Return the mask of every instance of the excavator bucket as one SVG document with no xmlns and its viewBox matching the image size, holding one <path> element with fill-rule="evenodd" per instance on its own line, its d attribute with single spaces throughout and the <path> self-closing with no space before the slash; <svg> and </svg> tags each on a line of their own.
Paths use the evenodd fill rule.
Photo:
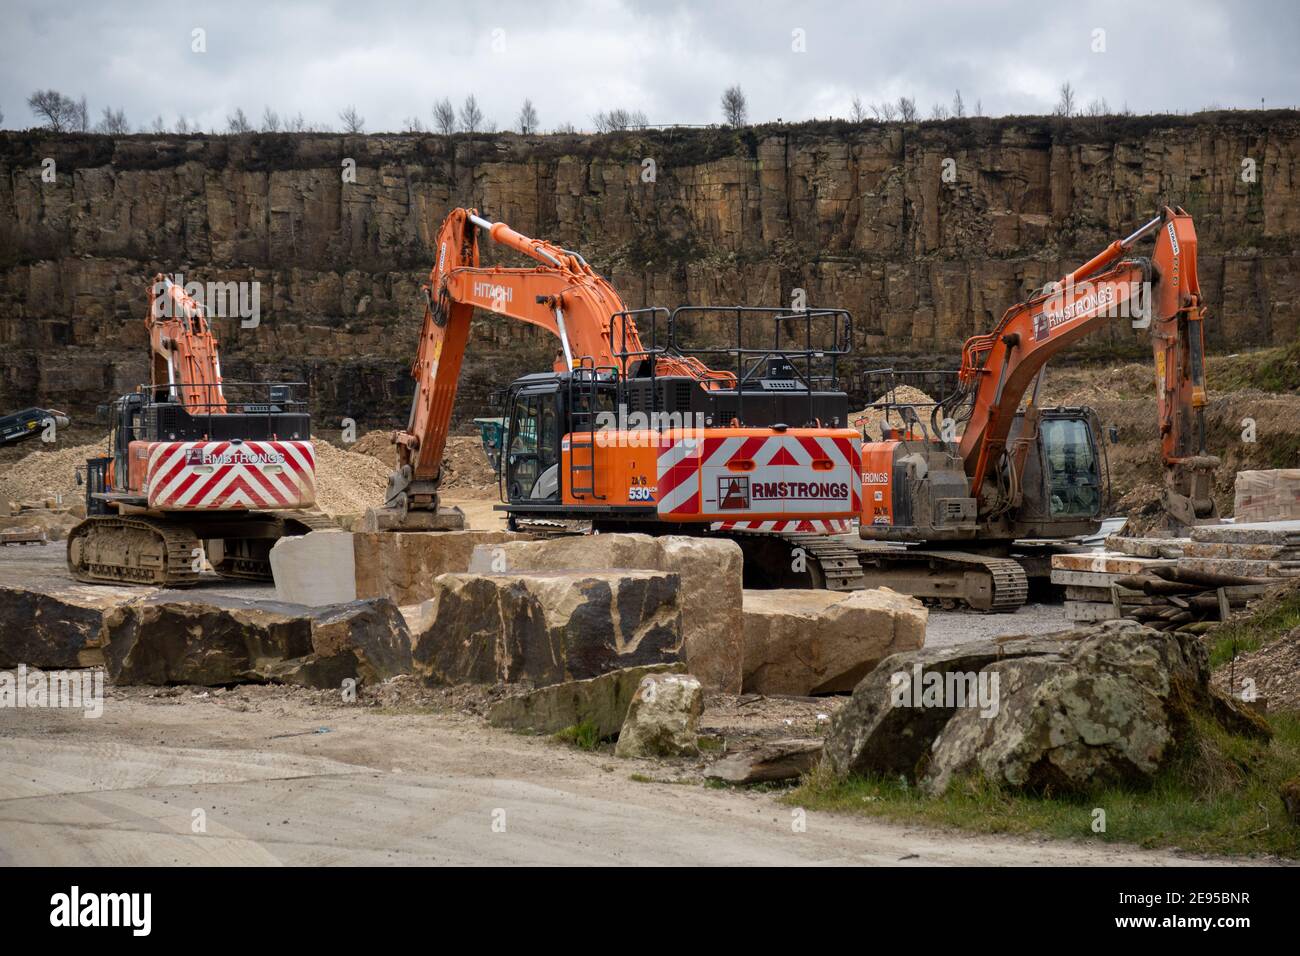
<svg viewBox="0 0 1300 956">
<path fill-rule="evenodd" d="M 465 529 L 465 516 L 459 507 L 440 507 L 436 510 L 406 510 L 390 507 L 368 509 L 361 522 L 360 531 L 452 531 Z"/>
</svg>

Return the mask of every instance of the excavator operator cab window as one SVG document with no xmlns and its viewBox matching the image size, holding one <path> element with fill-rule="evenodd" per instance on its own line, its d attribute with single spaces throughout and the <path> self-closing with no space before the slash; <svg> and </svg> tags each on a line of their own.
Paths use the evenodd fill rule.
<svg viewBox="0 0 1300 956">
<path fill-rule="evenodd" d="M 508 501 L 533 501 L 558 500 L 559 431 L 556 405 L 557 389 L 521 391 L 514 396 L 509 423 L 508 445 L 506 451 L 506 485 Z"/>
<path fill-rule="evenodd" d="M 1051 517 L 1092 516 L 1100 512 L 1102 497 L 1102 482 L 1092 432 L 1087 421 L 1079 418 L 1048 418 L 1040 423 L 1043 459 Z"/>
</svg>

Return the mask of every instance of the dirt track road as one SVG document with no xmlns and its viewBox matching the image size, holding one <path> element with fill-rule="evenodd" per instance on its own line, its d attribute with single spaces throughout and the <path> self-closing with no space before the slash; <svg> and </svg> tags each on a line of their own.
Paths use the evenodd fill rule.
<svg viewBox="0 0 1300 956">
<path fill-rule="evenodd" d="M 806 832 L 793 832 L 792 810 L 770 794 L 631 780 L 634 771 L 662 778 L 672 770 L 485 728 L 477 718 L 454 713 L 397 713 L 240 694 L 202 697 L 187 689 L 178 697 L 151 697 L 110 691 L 101 719 L 47 710 L 0 710 L 0 863 L 7 864 L 596 864 L 1118 864 L 1173 865 L 1201 860 L 1168 852 L 949 834 L 821 813 L 808 813 Z M 206 832 L 192 832 L 198 810 L 206 816 Z"/>
</svg>

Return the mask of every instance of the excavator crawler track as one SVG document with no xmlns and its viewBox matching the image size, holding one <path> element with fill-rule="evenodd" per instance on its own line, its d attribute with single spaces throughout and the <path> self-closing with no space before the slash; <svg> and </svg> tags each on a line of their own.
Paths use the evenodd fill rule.
<svg viewBox="0 0 1300 956">
<path fill-rule="evenodd" d="M 868 578 L 879 578 L 876 583 L 925 599 L 961 602 L 976 610 L 995 612 L 1014 611 L 1028 600 L 1028 578 L 1023 567 L 1014 559 L 964 551 L 867 548 L 858 552 Z"/>
<path fill-rule="evenodd" d="M 116 583 L 182 587 L 197 584 L 199 577 L 201 542 L 191 529 L 183 525 L 147 517 L 110 516 L 90 516 L 71 530 L 68 539 L 67 559 L 70 572 L 77 580 L 89 583 Z"/>
<path fill-rule="evenodd" d="M 783 534 L 782 538 L 794 549 L 801 549 L 806 558 L 812 558 L 814 571 L 813 578 L 823 589 L 835 591 L 850 591 L 866 589 L 868 585 L 864 571 L 856 551 L 845 543 L 840 536 L 809 534 Z"/>
</svg>

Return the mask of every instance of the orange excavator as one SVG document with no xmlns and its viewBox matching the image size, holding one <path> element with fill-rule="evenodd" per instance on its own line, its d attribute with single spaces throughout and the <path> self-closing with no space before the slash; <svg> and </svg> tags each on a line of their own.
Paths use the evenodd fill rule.
<svg viewBox="0 0 1300 956">
<path fill-rule="evenodd" d="M 476 307 L 548 330 L 560 343 L 553 371 L 527 375 L 508 386 L 498 476 L 510 527 L 590 526 L 594 530 L 721 534 L 737 537 L 750 555 L 765 549 L 780 566 L 798 546 L 826 587 L 845 589 L 864 586 L 849 549 L 821 547 L 831 532 L 847 530 L 860 508 L 860 437 L 847 426 L 848 398 L 837 386 L 836 365 L 851 343 L 851 318 L 845 311 L 683 307 L 628 310 L 615 289 L 576 252 L 527 236 L 465 208 L 451 211 L 437 235 L 423 324 L 412 374 L 417 384 L 406 428 L 395 434 L 398 461 L 383 506 L 368 517 L 377 530 L 447 529 L 463 526 L 462 515 L 439 504 L 440 471 L 473 311 Z M 533 261 L 529 266 L 480 266 L 480 236 Z M 721 323 L 736 329 L 735 342 L 721 348 L 692 346 L 691 331 Z M 725 357 L 728 369 L 710 366 Z"/>
<path fill-rule="evenodd" d="M 1158 420 L 1165 477 L 1162 508 L 1170 532 L 1218 520 L 1211 486 L 1218 459 L 1206 454 L 1203 314 L 1197 274 L 1196 236 L 1191 217 L 1181 209 L 1164 208 L 1161 214 L 1027 301 L 1009 308 L 994 330 L 966 341 L 956 390 L 933 407 L 929 430 L 915 413 L 863 448 L 863 509 L 859 536 L 869 542 L 905 543 L 910 547 L 862 550 L 859 556 L 873 582 L 923 597 L 956 600 L 986 610 L 1014 609 L 1027 598 L 1027 576 L 1012 552 L 1015 541 L 1065 539 L 1097 532 L 1108 484 L 1096 415 L 1089 408 L 1038 408 L 1037 395 L 1047 363 L 1086 336 L 1125 317 L 1137 328 L 1149 328 L 1154 349 Z M 1137 242 L 1154 234 L 1156 247 L 1148 257 L 1135 254 Z M 1031 386 L 1034 390 L 1025 409 L 1020 406 Z"/>
<path fill-rule="evenodd" d="M 79 581 L 181 586 L 197 583 L 205 555 L 217 573 L 229 577 L 270 580 L 269 551 L 280 536 L 336 527 L 321 516 L 304 511 L 315 502 L 315 460 L 303 383 L 242 383 L 223 380 L 216 340 L 201 304 L 167 276 L 157 275 L 151 286 L 146 317 L 151 353 L 151 381 L 111 403 L 111 454 L 88 460 L 86 470 L 86 519 L 69 532 L 67 551 L 69 570 Z"/>
</svg>

